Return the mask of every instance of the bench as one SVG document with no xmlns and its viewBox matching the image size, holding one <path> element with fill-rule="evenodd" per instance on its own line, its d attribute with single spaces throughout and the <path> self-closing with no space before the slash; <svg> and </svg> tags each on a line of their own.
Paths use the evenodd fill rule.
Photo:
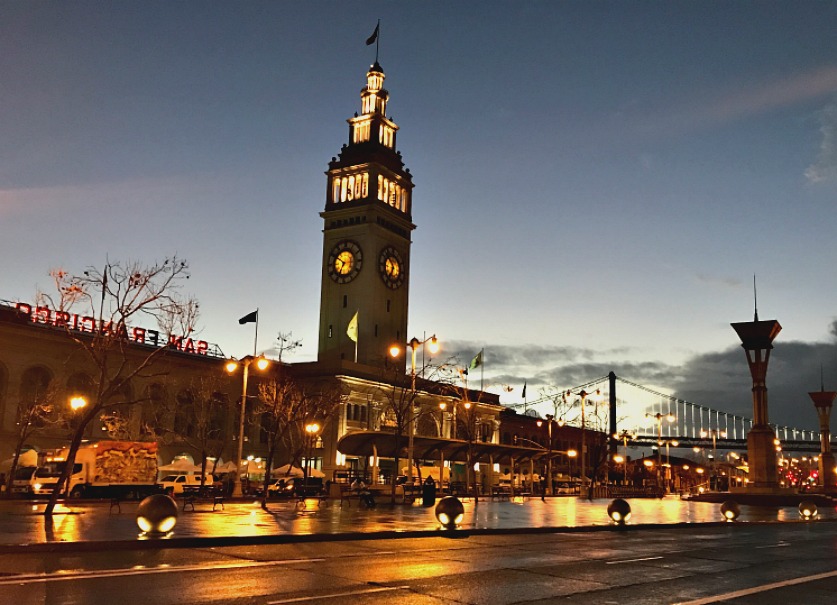
<svg viewBox="0 0 837 605">
<path fill-rule="evenodd" d="M 354 500 L 361 502 L 360 497 L 358 492 L 352 490 L 349 484 L 340 484 L 340 507 L 343 507 L 344 502 L 347 502 L 350 507 L 351 505 L 351 501 Z"/>
<path fill-rule="evenodd" d="M 500 501 L 506 500 L 506 501 L 510 500 L 511 496 L 511 488 L 508 486 L 496 486 L 492 488 L 492 499 Z"/>
<path fill-rule="evenodd" d="M 185 513 L 188 506 L 193 513 L 195 510 L 195 504 L 203 502 L 209 503 L 211 501 L 213 505 L 211 510 L 215 511 L 220 504 L 221 510 L 225 510 L 224 505 L 224 495 L 220 492 L 215 491 L 205 492 L 198 490 L 194 490 L 184 489 L 183 496 L 183 505 L 182 509 Z"/>
</svg>

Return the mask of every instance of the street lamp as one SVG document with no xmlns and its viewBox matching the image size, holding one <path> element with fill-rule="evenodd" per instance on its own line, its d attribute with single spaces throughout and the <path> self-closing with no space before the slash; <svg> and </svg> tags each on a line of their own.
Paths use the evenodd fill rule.
<svg viewBox="0 0 837 605">
<path fill-rule="evenodd" d="M 587 459 L 586 449 L 586 426 L 585 413 L 586 399 L 591 394 L 582 389 L 579 394 L 581 405 L 581 434 L 582 440 L 580 456 L 581 456 L 581 470 L 582 492 L 582 496 L 588 495 L 587 490 L 586 459 Z M 595 393 L 596 398 L 601 393 L 598 389 Z"/>
<path fill-rule="evenodd" d="M 235 476 L 232 497 L 239 497 L 243 496 L 242 489 L 240 469 L 243 453 L 244 429 L 245 425 L 246 413 L 247 387 L 250 366 L 254 361 L 258 370 L 263 371 L 269 366 L 270 362 L 263 356 L 252 356 L 248 355 L 240 360 L 231 359 L 226 362 L 225 367 L 226 371 L 231 374 L 235 372 L 240 365 L 243 369 L 242 378 L 242 388 L 240 417 L 236 457 L 234 461 L 235 467 Z"/>
<path fill-rule="evenodd" d="M 661 454 L 661 446 L 663 445 L 662 434 L 662 424 L 664 419 L 671 423 L 675 422 L 676 418 L 672 413 L 663 414 L 659 412 L 655 414 L 645 413 L 646 418 L 654 419 L 656 421 L 658 429 L 658 455 L 657 469 L 658 485 L 659 485 L 660 470 L 659 470 L 662 465 Z"/>
<path fill-rule="evenodd" d="M 714 477 L 717 490 L 717 453 L 716 442 L 718 437 L 724 438 L 728 437 L 726 431 L 720 431 L 717 429 L 709 429 L 709 431 L 705 430 L 700 430 L 700 436 L 705 439 L 711 435 L 713 448 L 712 463 L 712 477 Z"/>
<path fill-rule="evenodd" d="M 310 473 L 310 466 L 313 447 L 321 427 L 316 421 L 305 425 L 304 429 L 307 435 L 306 444 L 307 448 L 307 452 L 305 468 L 305 480 L 307 484 Z"/>
<path fill-rule="evenodd" d="M 413 478 L 413 465 L 414 445 L 415 423 L 414 400 L 416 396 L 416 353 L 419 348 L 422 348 L 422 357 L 424 353 L 425 346 L 431 354 L 436 354 L 440 349 L 439 342 L 435 334 L 430 337 L 420 340 L 414 337 L 406 345 L 411 351 L 411 370 L 410 374 L 411 382 L 411 392 L 408 429 L 408 482 L 412 484 Z M 394 359 L 400 356 L 401 350 L 398 345 L 391 345 L 389 350 L 390 354 Z M 424 363 L 422 363 L 422 374 L 424 370 Z"/>
<path fill-rule="evenodd" d="M 553 496 L 552 458 L 552 449 L 553 443 L 552 428 L 554 417 L 552 414 L 546 414 L 547 430 L 548 435 L 547 474 L 546 491 Z M 542 426 L 542 422 L 540 419 L 536 421 L 538 426 Z"/>
<path fill-rule="evenodd" d="M 624 449 L 624 478 L 623 480 L 625 485 L 627 485 L 627 472 L 628 450 L 628 440 L 635 439 L 636 435 L 627 430 L 623 430 L 621 433 L 612 435 L 615 439 L 623 441 Z M 618 463 L 615 456 L 614 461 Z"/>
</svg>

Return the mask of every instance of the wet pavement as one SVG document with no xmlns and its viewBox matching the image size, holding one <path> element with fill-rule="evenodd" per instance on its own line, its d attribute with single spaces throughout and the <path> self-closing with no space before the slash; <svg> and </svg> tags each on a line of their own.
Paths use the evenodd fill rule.
<svg viewBox="0 0 837 605">
<path fill-rule="evenodd" d="M 183 511 L 179 500 L 178 521 L 169 538 L 251 538 L 279 536 L 328 535 L 385 532 L 418 532 L 439 530 L 433 507 L 381 503 L 371 510 L 354 503 L 340 507 L 339 501 L 319 506 L 316 500 L 308 500 L 303 510 L 289 502 L 271 503 L 265 512 L 255 500 L 224 502 L 224 509 L 212 510 L 213 502 L 196 502 L 194 511 Z M 0 547 L 36 544 L 135 541 L 144 539 L 136 524 L 137 502 L 122 502 L 117 509 L 108 502 L 73 502 L 68 506 L 58 506 L 51 525 L 43 515 L 44 503 L 5 501 L 0 503 Z M 507 530 L 541 528 L 584 528 L 610 525 L 606 510 L 610 500 L 585 500 L 573 496 L 498 502 L 489 500 L 464 501 L 465 515 L 461 530 Z M 629 526 L 651 526 L 717 522 L 722 521 L 718 504 L 684 501 L 674 496 L 661 499 L 629 499 L 632 510 Z M 764 507 L 742 506 L 739 522 L 798 521 L 800 515 L 795 507 Z M 818 510 L 820 519 L 837 520 L 837 510 L 831 507 Z"/>
</svg>

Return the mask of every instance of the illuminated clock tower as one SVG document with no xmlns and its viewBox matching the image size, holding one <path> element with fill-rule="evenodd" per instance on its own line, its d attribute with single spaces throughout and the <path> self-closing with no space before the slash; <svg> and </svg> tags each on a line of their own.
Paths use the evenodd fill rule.
<svg viewBox="0 0 837 605">
<path fill-rule="evenodd" d="M 377 61 L 367 73 L 366 85 L 361 92 L 361 113 L 349 119 L 349 141 L 329 164 L 325 210 L 320 214 L 324 221 L 318 362 L 337 362 L 341 360 L 375 366 L 384 365 L 389 345 L 406 343 L 410 263 L 411 232 L 415 227 L 411 220 L 412 177 L 396 148 L 397 125 L 386 116 L 388 93 L 383 87 L 385 75 Z M 348 330 L 357 312 L 356 331 Z"/>
</svg>

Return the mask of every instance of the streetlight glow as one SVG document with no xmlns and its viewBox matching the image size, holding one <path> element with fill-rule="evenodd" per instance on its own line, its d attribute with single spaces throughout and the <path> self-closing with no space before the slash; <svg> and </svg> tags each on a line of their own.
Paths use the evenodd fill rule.
<svg viewBox="0 0 837 605">
<path fill-rule="evenodd" d="M 73 411 L 77 411 L 83 408 L 88 404 L 86 398 L 80 395 L 77 395 L 70 398 L 69 405 Z"/>
</svg>

